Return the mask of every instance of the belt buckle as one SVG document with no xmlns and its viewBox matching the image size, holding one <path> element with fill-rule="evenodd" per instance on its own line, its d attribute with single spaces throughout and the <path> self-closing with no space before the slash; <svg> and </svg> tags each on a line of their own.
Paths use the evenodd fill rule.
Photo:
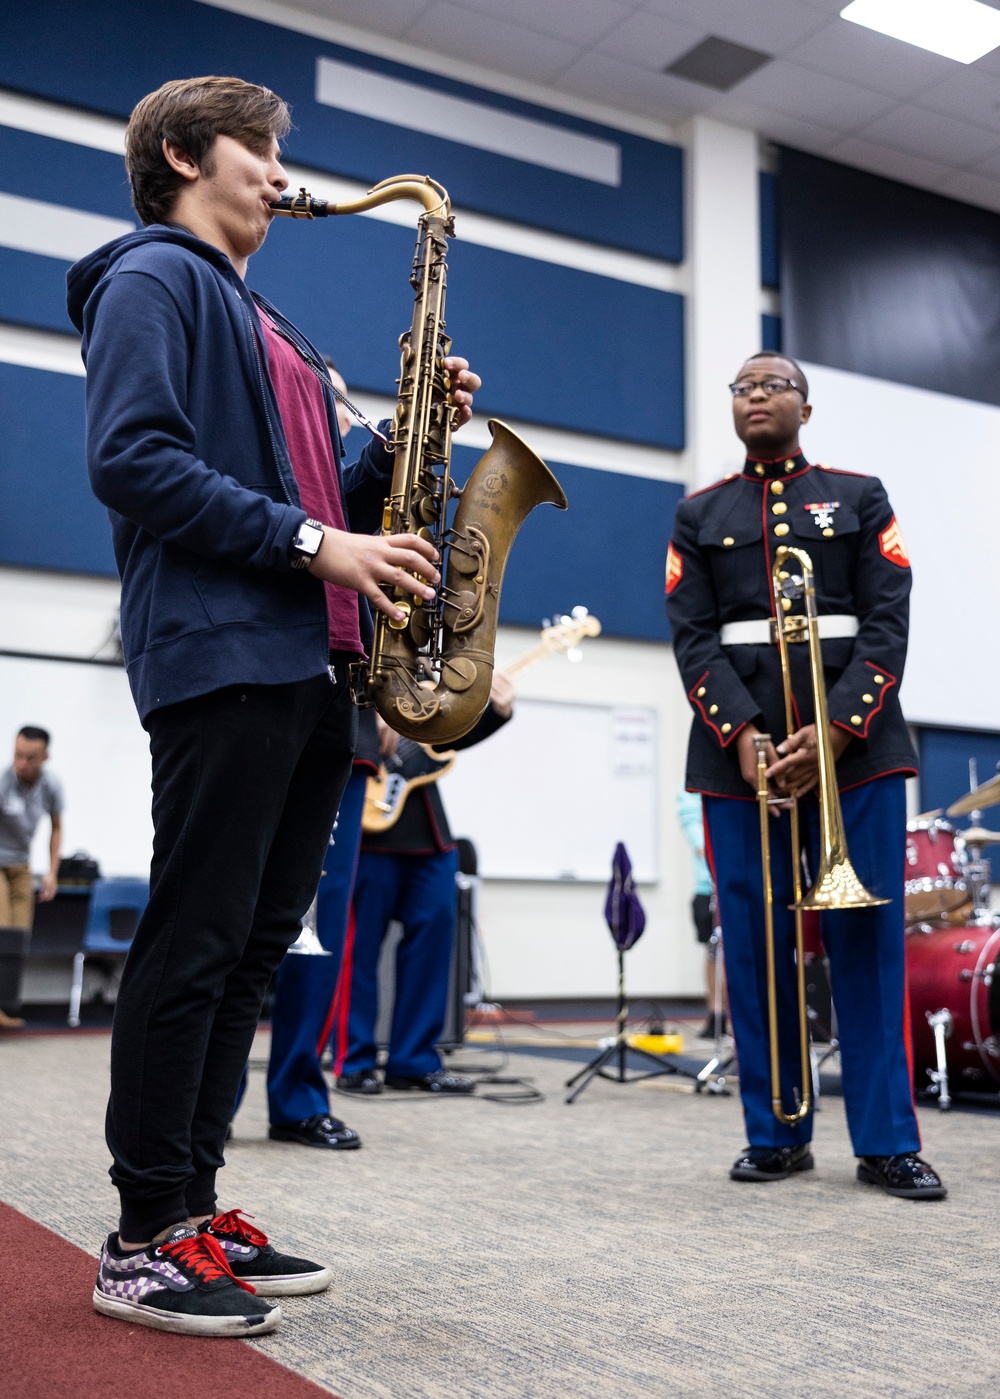
<svg viewBox="0 0 1000 1399">
<path fill-rule="evenodd" d="M 808 618 L 802 614 L 783 618 L 783 632 L 787 643 L 800 643 L 808 641 Z M 777 644 L 777 618 L 771 618 L 772 639 Z"/>
</svg>

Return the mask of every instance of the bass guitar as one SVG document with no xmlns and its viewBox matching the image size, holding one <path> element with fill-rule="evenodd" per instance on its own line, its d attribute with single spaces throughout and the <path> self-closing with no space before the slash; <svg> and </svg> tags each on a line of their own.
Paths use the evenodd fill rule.
<svg viewBox="0 0 1000 1399">
<path fill-rule="evenodd" d="M 370 834 L 379 833 L 391 828 L 400 817 L 408 797 L 414 789 L 437 781 L 451 769 L 458 755 L 454 751 L 439 753 L 431 747 L 407 738 L 400 738 L 395 754 L 385 760 L 378 775 L 368 778 L 362 822 L 363 831 Z M 536 645 L 503 669 L 507 675 L 514 677 L 551 655 L 565 653 L 570 660 L 580 660 L 579 646 L 583 639 L 601 634 L 601 623 L 583 607 L 575 607 L 571 613 L 542 628 Z"/>
</svg>

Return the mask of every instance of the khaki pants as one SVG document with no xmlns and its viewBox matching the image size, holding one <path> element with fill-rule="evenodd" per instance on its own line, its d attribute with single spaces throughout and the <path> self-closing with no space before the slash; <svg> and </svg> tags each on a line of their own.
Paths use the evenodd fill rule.
<svg viewBox="0 0 1000 1399">
<path fill-rule="evenodd" d="M 32 925 L 35 902 L 35 893 L 30 868 L 26 865 L 0 867 L 0 926 L 30 929 Z"/>
</svg>

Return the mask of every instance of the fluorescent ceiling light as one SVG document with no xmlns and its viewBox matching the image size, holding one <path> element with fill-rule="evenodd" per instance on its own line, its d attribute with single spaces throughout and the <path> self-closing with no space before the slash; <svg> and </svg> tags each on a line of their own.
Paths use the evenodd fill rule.
<svg viewBox="0 0 1000 1399">
<path fill-rule="evenodd" d="M 1000 46 L 1000 11 L 977 0 L 854 0 L 841 11 L 842 18 L 965 64 L 971 63 Z"/>
</svg>

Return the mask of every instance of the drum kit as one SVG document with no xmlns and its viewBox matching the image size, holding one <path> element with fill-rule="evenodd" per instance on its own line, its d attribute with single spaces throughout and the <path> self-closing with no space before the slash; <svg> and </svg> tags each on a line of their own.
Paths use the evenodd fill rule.
<svg viewBox="0 0 1000 1399">
<path fill-rule="evenodd" d="M 953 1092 L 1000 1093 L 1000 918 L 991 909 L 990 865 L 983 852 L 990 846 L 1000 844 L 1000 833 L 983 826 L 982 811 L 1000 802 L 1000 775 L 972 789 L 947 809 L 947 817 L 972 816 L 972 826 L 958 831 L 938 810 L 921 814 L 907 823 L 905 901 L 907 926 L 906 957 L 912 1024 L 915 1087 L 933 1093 L 942 1111 L 950 1108 Z"/>
</svg>

